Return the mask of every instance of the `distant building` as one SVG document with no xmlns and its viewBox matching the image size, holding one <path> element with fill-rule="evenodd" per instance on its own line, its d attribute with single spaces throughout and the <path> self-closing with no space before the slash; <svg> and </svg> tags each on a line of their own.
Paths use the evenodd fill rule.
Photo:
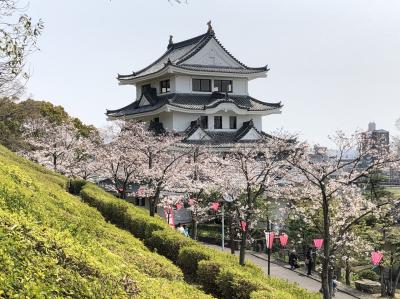
<svg viewBox="0 0 400 299">
<path fill-rule="evenodd" d="M 362 146 L 364 150 L 367 147 L 371 146 L 375 148 L 381 148 L 386 149 L 388 148 L 390 143 L 389 132 L 385 130 L 381 129 L 377 130 L 375 122 L 370 122 L 368 125 L 368 130 L 362 133 Z"/>
</svg>

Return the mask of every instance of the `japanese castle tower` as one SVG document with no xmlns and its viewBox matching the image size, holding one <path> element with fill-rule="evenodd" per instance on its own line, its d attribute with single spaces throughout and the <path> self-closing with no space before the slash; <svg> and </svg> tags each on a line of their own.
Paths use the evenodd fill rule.
<svg viewBox="0 0 400 299">
<path fill-rule="evenodd" d="M 250 96 L 248 90 L 248 81 L 258 78 L 264 78 L 269 70 L 267 66 L 257 67 L 248 67 L 228 52 L 216 37 L 210 21 L 206 33 L 174 44 L 171 35 L 166 51 L 162 56 L 145 68 L 127 75 L 118 75 L 119 85 L 136 85 L 136 100 L 125 107 L 115 110 L 107 110 L 106 114 L 109 120 L 122 119 L 131 119 L 147 121 L 155 129 L 179 132 L 184 134 L 183 143 L 206 143 L 212 146 L 229 147 L 238 142 L 254 142 L 269 136 L 262 131 L 262 117 L 271 114 L 281 113 L 281 103 L 269 103 L 261 101 Z"/>
</svg>

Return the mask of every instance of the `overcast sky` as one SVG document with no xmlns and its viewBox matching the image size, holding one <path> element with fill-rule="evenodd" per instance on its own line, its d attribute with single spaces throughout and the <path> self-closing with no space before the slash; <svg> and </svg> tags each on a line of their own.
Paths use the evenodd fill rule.
<svg viewBox="0 0 400 299">
<path fill-rule="evenodd" d="M 400 115 L 400 0 L 338 0 L 332 1 L 310 0 L 246 0 L 188 0 L 188 4 L 172 5 L 166 0 L 66 0 L 62 1 L 46 0 L 31 0 L 28 12 L 35 18 L 42 18 L 45 23 L 45 29 L 39 41 L 40 51 L 30 56 L 29 69 L 32 76 L 29 82 L 27 94 L 39 99 L 62 105 L 71 114 L 80 118 L 85 122 L 99 126 L 106 125 L 105 110 L 119 108 L 128 104 L 135 99 L 134 87 L 117 85 L 116 73 L 126 74 L 144 67 L 155 60 L 166 50 L 169 34 L 173 34 L 175 42 L 205 33 L 207 29 L 206 22 L 211 19 L 217 37 L 234 56 L 249 66 L 263 66 L 268 64 L 271 69 L 267 77 L 250 81 L 249 94 L 258 99 L 269 102 L 283 101 L 283 114 L 263 117 L 263 129 L 268 132 L 280 128 L 299 133 L 302 138 L 314 143 L 327 144 L 327 135 L 339 129 L 349 132 L 366 127 L 369 121 L 375 121 L 378 128 L 388 129 L 392 134 L 398 134 L 393 124 Z"/>
</svg>

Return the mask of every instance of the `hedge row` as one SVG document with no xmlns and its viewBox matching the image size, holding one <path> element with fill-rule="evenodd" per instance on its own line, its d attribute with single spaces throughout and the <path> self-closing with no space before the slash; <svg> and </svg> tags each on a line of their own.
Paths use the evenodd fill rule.
<svg viewBox="0 0 400 299">
<path fill-rule="evenodd" d="M 184 282 L 182 271 L 168 259 L 151 251 L 138 239 L 128 232 L 106 222 L 100 212 L 84 203 L 79 198 L 66 192 L 67 182 L 66 178 L 45 170 L 39 166 L 16 156 L 0 146 L 0 298 L 161 298 L 212 298 L 203 292 Z"/>
<path fill-rule="evenodd" d="M 130 232 L 137 237 L 143 240 L 146 246 L 171 260 L 179 266 L 187 279 L 200 284 L 205 291 L 219 298 L 231 298 L 236 299 L 261 298 L 264 294 L 268 294 L 268 298 L 300 298 L 309 299 L 320 298 L 319 294 L 309 292 L 294 284 L 281 280 L 267 278 L 260 268 L 249 262 L 242 266 L 238 264 L 237 257 L 208 248 L 195 241 L 184 236 L 172 229 L 158 216 L 150 217 L 147 211 L 121 200 L 91 184 L 87 184 L 82 188 L 81 195 L 84 201 L 98 209 L 106 219 Z"/>
</svg>

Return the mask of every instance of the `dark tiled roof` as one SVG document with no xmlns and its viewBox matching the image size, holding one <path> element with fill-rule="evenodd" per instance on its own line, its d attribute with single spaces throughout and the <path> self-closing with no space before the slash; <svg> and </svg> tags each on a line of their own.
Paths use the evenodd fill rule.
<svg viewBox="0 0 400 299">
<path fill-rule="evenodd" d="M 252 68 L 247 66 L 234 57 L 229 51 L 227 51 L 215 36 L 214 31 L 208 31 L 207 33 L 184 41 L 168 45 L 167 51 L 159 58 L 148 66 L 136 72 L 126 75 L 122 75 L 118 74 L 118 79 L 122 81 L 144 76 L 157 72 L 163 69 L 168 65 L 173 65 L 182 69 L 199 71 L 231 73 L 248 74 L 268 71 L 267 66 L 258 68 Z M 184 62 L 193 56 L 203 48 L 211 39 L 214 39 L 228 55 L 240 65 L 240 67 L 234 68 L 216 66 L 185 64 Z"/>
<path fill-rule="evenodd" d="M 257 100 L 249 96 L 243 95 L 227 95 L 216 92 L 209 94 L 191 94 L 169 93 L 161 95 L 157 95 L 154 88 L 144 92 L 138 100 L 125 107 L 115 110 L 107 110 L 106 115 L 114 117 L 119 117 L 153 111 L 167 104 L 180 108 L 194 110 L 204 110 L 216 107 L 222 103 L 230 103 L 235 104 L 238 108 L 247 110 L 248 111 L 265 111 L 277 109 L 282 107 L 281 103 L 268 103 Z M 150 105 L 142 106 L 138 106 L 143 96 L 150 102 Z"/>
<path fill-rule="evenodd" d="M 251 67 L 243 68 L 226 67 L 222 66 L 215 66 L 188 64 L 182 64 L 175 66 L 182 69 L 198 71 L 212 72 L 229 73 L 249 74 L 261 72 L 269 70 L 267 66 L 258 68 L 249 68 Z"/>
<path fill-rule="evenodd" d="M 181 143 L 188 144 L 203 144 L 217 146 L 230 146 L 234 144 L 241 143 L 254 143 L 268 140 L 268 139 L 273 137 L 263 132 L 258 131 L 254 126 L 253 120 L 243 123 L 242 127 L 235 131 L 213 130 L 203 132 L 211 139 L 195 140 L 187 140 L 200 126 L 197 124 L 191 126 L 186 132 L 186 136 Z M 261 136 L 261 139 L 255 140 L 241 140 L 251 129 L 255 129 Z"/>
</svg>

